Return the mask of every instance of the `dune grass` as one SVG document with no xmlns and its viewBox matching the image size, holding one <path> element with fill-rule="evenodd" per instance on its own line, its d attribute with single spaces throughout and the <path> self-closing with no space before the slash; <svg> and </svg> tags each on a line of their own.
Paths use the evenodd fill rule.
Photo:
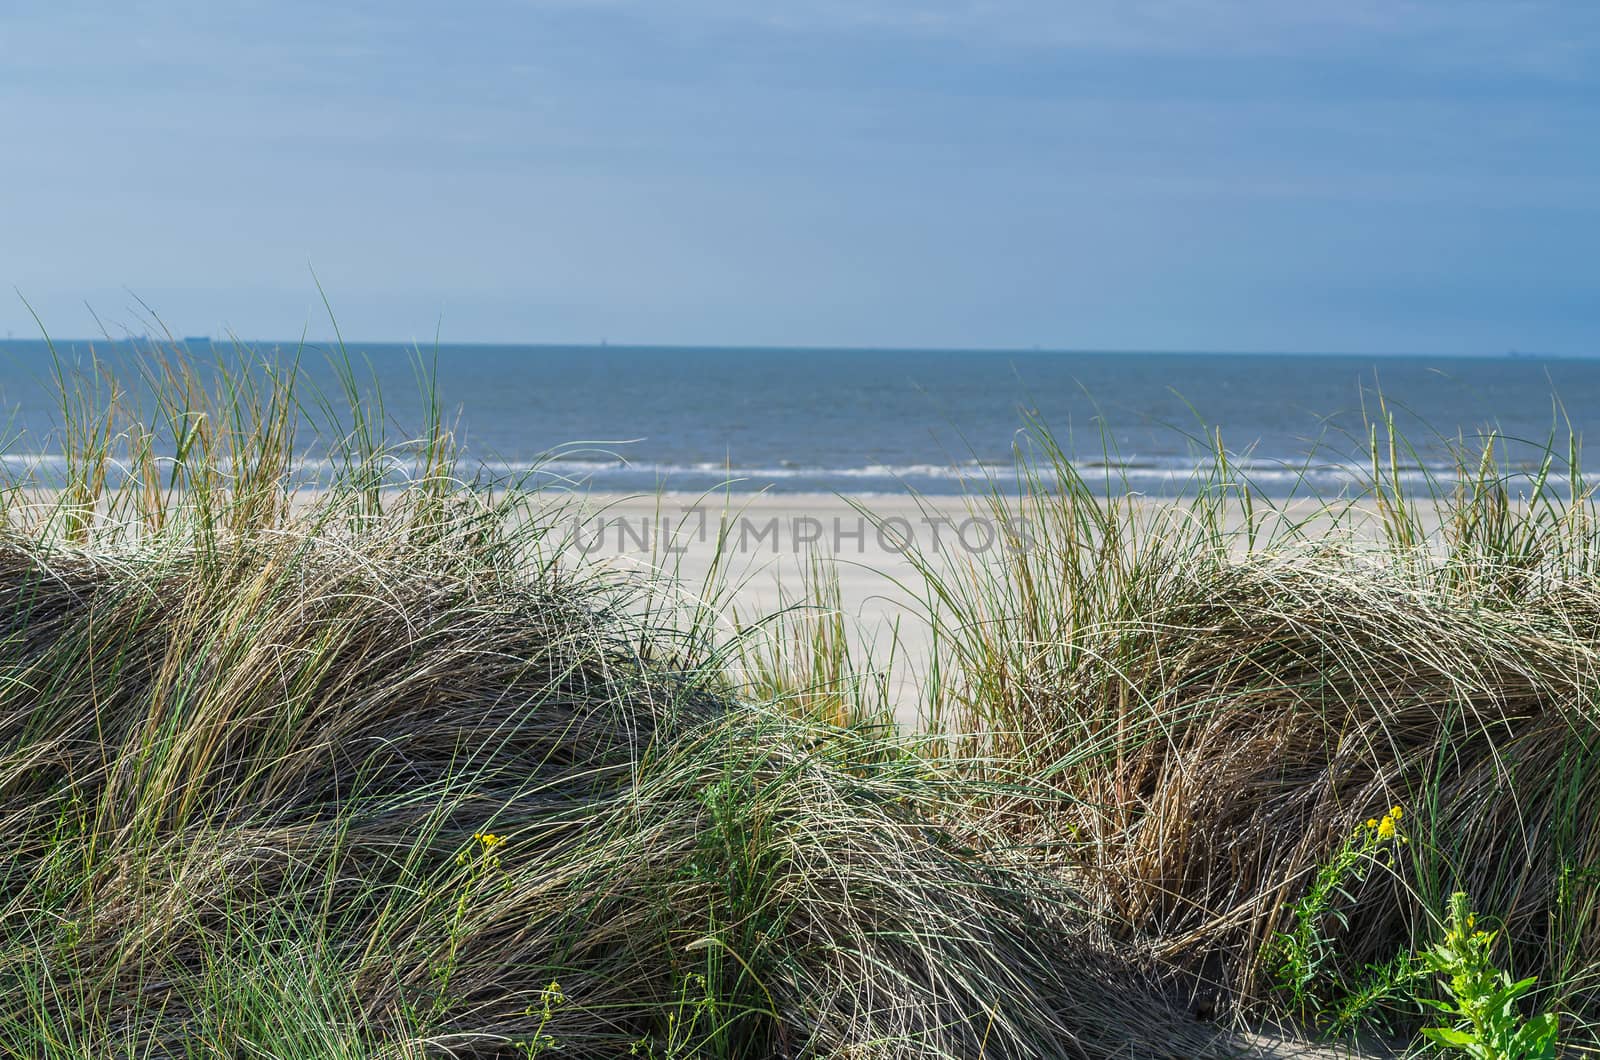
<svg viewBox="0 0 1600 1060">
<path fill-rule="evenodd" d="M 1251 1018 L 1291 1016 L 1308 1029 L 1378 1028 L 1405 1040 L 1424 1019 L 1419 999 L 1439 996 L 1413 957 L 1440 937 L 1451 894 L 1464 891 L 1498 928 L 1496 958 L 1539 983 L 1530 1006 L 1560 1014 L 1567 1050 L 1596 1052 L 1600 987 L 1600 526 L 1576 443 L 1539 445 L 1532 465 L 1502 462 L 1503 438 L 1452 445 L 1459 467 L 1450 477 L 1407 472 L 1418 463 L 1388 419 L 1366 439 L 1367 477 L 1344 497 L 1273 501 L 1241 474 L 1220 442 L 1184 500 L 1153 506 L 1081 476 L 1048 431 L 1035 425 L 1016 491 L 995 487 L 968 500 L 998 526 L 1025 525 L 1029 536 L 992 563 L 955 565 L 920 556 L 927 608 L 937 621 L 950 679 L 927 708 L 962 773 L 1028 781 L 1021 798 L 984 801 L 985 810 L 1079 892 L 1121 945 L 1165 970 L 1199 1008 Z M 1312 925 L 1295 925 L 1293 908 L 1350 838 L 1401 806 L 1400 841 L 1335 888 Z M 1286 967 L 1283 939 L 1297 931 L 1316 939 L 1315 969 Z"/>
<path fill-rule="evenodd" d="M 1019 858 L 966 812 L 990 787 L 875 729 L 829 723 L 827 711 L 784 710 L 786 686 L 805 666 L 778 666 L 763 693 L 742 686 L 702 618 L 658 622 L 651 587 L 572 574 L 527 483 L 471 481 L 433 404 L 418 438 L 400 441 L 352 370 L 331 398 L 299 389 L 294 366 L 150 359 L 144 380 L 110 379 L 93 364 L 59 367 L 61 470 L 18 471 L 6 485 L 0 547 L 0 818 L 12 853 L 0 875 L 0 1054 L 39 1057 L 694 1056 L 1075 1057 L 1232 1055 L 1238 1043 L 1167 1004 L 1145 969 L 1100 943 L 1105 931 L 1066 878 Z M 323 443 L 312 479 L 296 442 L 309 434 Z"/>
<path fill-rule="evenodd" d="M 921 734 L 886 725 L 895 645 L 857 655 L 825 563 L 795 607 L 729 636 L 723 586 L 705 584 L 687 603 L 669 586 L 574 569 L 538 475 L 491 481 L 462 461 L 436 396 L 425 389 L 422 422 L 401 433 L 348 359 L 333 395 L 307 390 L 292 360 L 262 365 L 245 352 L 210 363 L 152 356 L 133 380 L 82 363 L 57 365 L 59 468 L 12 469 L 0 493 L 0 815 L 14 852 L 0 879 L 0 1054 L 49 1057 L 709 1056 L 1182 1057 L 1246 1053 L 1235 1026 L 1287 1018 L 1306 1034 L 1375 1030 L 1404 1043 L 1428 1022 L 1419 1000 L 1440 995 L 1419 957 L 1437 946 L 1455 892 L 1495 926 L 1492 960 L 1538 982 L 1525 1010 L 1555 1012 L 1568 1056 L 1600 1052 L 1600 733 L 1600 524 L 1574 441 L 1512 468 L 1498 439 L 1457 445 L 1457 474 L 1422 478 L 1391 420 L 1364 439 L 1367 479 L 1346 497 L 1275 501 L 1248 481 L 1221 442 L 1183 500 L 1156 506 L 1084 477 L 1042 425 L 1019 452 L 1020 485 L 970 496 L 974 512 L 1027 534 L 986 564 L 917 556 L 935 650 Z"/>
</svg>

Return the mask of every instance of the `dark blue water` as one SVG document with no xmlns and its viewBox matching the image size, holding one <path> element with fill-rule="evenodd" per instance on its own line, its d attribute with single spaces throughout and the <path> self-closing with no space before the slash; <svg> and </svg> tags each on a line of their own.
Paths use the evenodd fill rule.
<svg viewBox="0 0 1600 1060">
<path fill-rule="evenodd" d="M 705 489 L 732 480 L 739 489 L 954 492 L 975 474 L 1010 475 L 1013 448 L 1031 418 L 1047 423 L 1086 475 L 1144 492 L 1168 494 L 1182 487 L 1216 427 L 1255 484 L 1270 491 L 1343 489 L 1364 457 L 1369 422 L 1379 417 L 1379 393 L 1414 445 L 1417 474 L 1449 466 L 1449 440 L 1495 431 L 1542 445 L 1552 434 L 1600 426 L 1600 361 L 1576 360 L 1260 355 L 494 346 L 444 346 L 434 349 L 351 343 L 363 389 L 382 391 L 391 440 L 403 440 L 420 427 L 419 371 L 432 377 L 470 458 L 498 469 L 524 469 L 543 460 L 544 473 L 620 490 Z M 0 405 L 11 419 L 7 450 L 13 459 L 56 452 L 50 357 L 42 342 L 0 343 Z M 312 390 L 338 389 L 327 348 L 255 344 L 256 358 L 296 359 Z M 151 356 L 133 343 L 101 344 L 92 352 L 125 379 Z M 86 365 L 92 347 L 77 342 L 56 344 L 64 363 Z M 236 355 L 191 342 L 200 358 Z M 1532 460 L 1530 448 L 1512 446 L 1512 460 Z"/>
</svg>

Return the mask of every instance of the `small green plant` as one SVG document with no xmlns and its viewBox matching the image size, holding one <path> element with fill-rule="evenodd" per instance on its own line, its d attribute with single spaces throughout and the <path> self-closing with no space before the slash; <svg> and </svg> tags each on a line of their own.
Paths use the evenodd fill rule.
<svg viewBox="0 0 1600 1060">
<path fill-rule="evenodd" d="M 1554 1057 L 1559 1023 L 1554 1013 L 1544 1012 L 1524 1021 L 1516 1002 L 1534 988 L 1535 977 L 1513 981 L 1509 973 L 1496 967 L 1490 954 L 1498 932 L 1480 930 L 1464 891 L 1451 895 L 1445 937 L 1421 956 L 1431 970 L 1443 977 L 1448 1001 L 1426 1000 L 1427 1004 L 1453 1017 L 1456 1026 L 1424 1028 L 1421 1034 L 1437 1044 L 1458 1049 L 1474 1060 L 1549 1060 Z"/>
<path fill-rule="evenodd" d="M 518 1043 L 518 1047 L 530 1060 L 548 1051 L 559 1050 L 561 1046 L 555 1037 L 547 1033 L 546 1029 L 553 1019 L 558 1009 L 565 1003 L 566 999 L 558 981 L 553 980 L 541 991 L 539 1008 L 529 1006 L 525 1013 L 529 1016 L 538 1015 L 540 1021 L 534 1034 L 528 1039 Z"/>
<path fill-rule="evenodd" d="M 688 974 L 680 980 L 676 1004 L 667 1012 L 665 1041 L 660 1044 L 660 1052 L 656 1038 L 646 1035 L 632 1043 L 629 1055 L 642 1057 L 646 1060 L 680 1060 L 700 1053 L 704 1043 L 700 1027 L 703 1016 L 709 1021 L 715 1020 L 717 1004 L 708 977 L 697 972 Z"/>
<path fill-rule="evenodd" d="M 1396 1028 L 1387 1017 L 1394 1010 L 1417 1010 L 1416 983 L 1427 976 L 1427 969 L 1422 960 L 1407 947 L 1402 949 L 1389 960 L 1367 964 L 1321 1015 L 1327 1032 L 1335 1037 L 1369 1027 L 1393 1032 Z"/>
<path fill-rule="evenodd" d="M 1352 831 L 1332 858 L 1322 866 L 1307 893 L 1290 907 L 1291 926 L 1288 931 L 1275 933 L 1271 947 L 1276 988 L 1289 996 L 1292 1009 L 1303 1019 L 1329 1019 L 1329 990 L 1335 953 L 1330 925 L 1340 930 L 1348 925 L 1346 913 L 1336 903 L 1351 900 L 1349 888 L 1364 881 L 1383 860 L 1386 851 L 1393 843 L 1406 841 L 1398 829 L 1404 810 L 1396 804 L 1380 819 L 1374 817 Z M 1359 1018 L 1359 1013 L 1343 1013 L 1343 1023 Z"/>
<path fill-rule="evenodd" d="M 430 967 L 430 976 L 435 984 L 435 992 L 427 1014 L 429 1021 L 436 1021 L 445 1015 L 458 999 L 450 995 L 451 979 L 454 973 L 469 911 L 491 877 L 501 870 L 501 859 L 498 851 L 506 841 L 504 836 L 489 832 L 480 832 L 473 835 L 471 845 L 456 854 L 455 863 L 468 871 L 455 897 L 448 920 L 446 953 Z"/>
</svg>

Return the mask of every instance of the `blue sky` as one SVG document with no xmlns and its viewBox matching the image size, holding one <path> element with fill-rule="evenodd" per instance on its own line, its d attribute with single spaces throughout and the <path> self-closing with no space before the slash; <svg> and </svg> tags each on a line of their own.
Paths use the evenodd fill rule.
<svg viewBox="0 0 1600 1060">
<path fill-rule="evenodd" d="M 814 0 L 459 0 L 455 2 L 20 2 L 0 13 L 0 280 L 25 296 L 56 335 L 97 333 L 87 302 L 112 334 L 148 328 L 137 294 L 179 332 L 280 338 L 329 332 L 309 270 L 321 277 L 347 336 L 405 340 L 706 343 L 890 345 L 1600 354 L 1600 3 L 1502 0 Z M 0 331 L 36 336 L 27 308 L 7 293 Z"/>
</svg>

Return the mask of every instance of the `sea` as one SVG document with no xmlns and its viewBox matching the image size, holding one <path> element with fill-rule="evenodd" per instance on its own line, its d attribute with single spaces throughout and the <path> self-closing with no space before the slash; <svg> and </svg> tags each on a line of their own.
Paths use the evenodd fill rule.
<svg viewBox="0 0 1600 1060">
<path fill-rule="evenodd" d="M 510 476 L 531 484 L 635 492 L 662 490 L 949 494 L 1016 483 L 1019 454 L 1039 455 L 1046 431 L 1075 474 L 1109 491 L 1170 495 L 1185 493 L 1213 467 L 1219 437 L 1232 470 L 1267 495 L 1338 494 L 1362 482 L 1375 428 L 1385 455 L 1391 417 L 1402 437 L 1397 450 L 1401 476 L 1437 482 L 1455 474 L 1458 453 L 1498 434 L 1497 451 L 1523 479 L 1536 475 L 1552 442 L 1557 456 L 1552 481 L 1563 481 L 1569 438 L 1593 435 L 1600 426 L 1600 359 L 1316 354 L 510 345 L 408 346 L 378 343 L 217 342 L 197 337 L 170 342 L 8 341 L 0 344 L 0 460 L 12 467 L 58 467 L 62 454 L 58 372 L 121 380 L 126 403 L 155 425 L 161 420 L 141 380 L 176 346 L 206 372 L 220 365 L 258 378 L 268 364 L 300 375 L 304 466 L 314 476 L 322 442 L 348 426 L 348 417 L 328 418 L 348 384 L 382 406 L 382 428 L 403 477 L 406 447 L 424 424 L 424 395 L 434 395 L 470 467 L 487 481 Z"/>
</svg>

